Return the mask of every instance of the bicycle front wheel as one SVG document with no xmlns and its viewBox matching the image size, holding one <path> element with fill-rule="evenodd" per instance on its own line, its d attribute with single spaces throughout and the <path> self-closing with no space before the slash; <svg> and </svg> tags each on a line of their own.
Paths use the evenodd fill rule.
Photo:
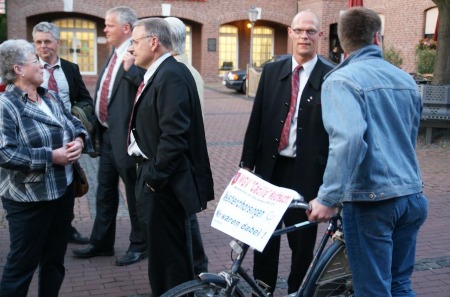
<svg viewBox="0 0 450 297">
<path fill-rule="evenodd" d="M 332 243 L 328 249 L 323 254 L 318 261 L 317 264 L 312 273 L 309 281 L 305 286 L 304 292 L 303 296 L 314 297 L 327 297 L 336 296 L 334 297 L 354 296 L 352 281 L 352 276 L 347 256 L 345 245 L 342 241 L 339 240 Z"/>
<path fill-rule="evenodd" d="M 207 297 L 222 296 L 226 296 L 225 290 L 226 288 L 226 282 L 210 280 L 206 281 L 199 279 L 189 281 L 181 284 L 164 293 L 161 297 L 181 297 L 185 296 L 194 297 Z M 244 297 L 244 295 L 240 289 L 236 287 L 232 295 L 229 296 L 236 297 Z"/>
</svg>

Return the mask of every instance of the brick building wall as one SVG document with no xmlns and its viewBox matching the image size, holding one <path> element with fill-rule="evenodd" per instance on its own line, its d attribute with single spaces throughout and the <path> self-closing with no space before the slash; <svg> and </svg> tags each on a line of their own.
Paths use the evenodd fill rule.
<svg viewBox="0 0 450 297">
<path fill-rule="evenodd" d="M 268 0 L 126 0 L 120 1 L 110 0 L 7 0 L 8 38 L 23 38 L 31 40 L 31 31 L 34 25 L 41 21 L 50 21 L 63 18 L 82 18 L 96 22 L 98 38 L 104 36 L 103 29 L 105 12 L 110 8 L 116 5 L 127 5 L 135 9 L 140 18 L 155 16 L 162 16 L 162 4 L 170 4 L 170 15 L 178 17 L 192 27 L 193 44 L 192 49 L 192 63 L 200 72 L 206 81 L 219 81 L 219 61 L 218 42 L 220 25 L 231 24 L 239 29 L 239 68 L 245 67 L 249 60 L 249 47 L 250 31 L 247 27 L 248 21 L 247 11 L 252 5 L 261 8 L 261 19 L 256 22 L 255 26 L 267 26 L 274 29 L 274 54 L 281 54 L 292 51 L 286 29 L 297 11 L 304 9 L 310 9 L 318 14 L 321 19 L 321 29 L 324 34 L 319 47 L 319 53 L 327 57 L 331 44 L 330 25 L 338 23 L 340 11 L 347 9 L 347 0 L 284 0 L 280 1 Z M 402 67 L 405 71 L 414 72 L 416 63 L 414 51 L 419 38 L 423 37 L 425 22 L 425 10 L 436 6 L 431 0 L 365 0 L 364 5 L 385 16 L 385 45 L 394 47 L 401 55 L 403 59 Z M 105 44 L 97 43 L 97 73 L 101 71 L 103 65 L 110 52 L 110 48 Z M 212 39 L 217 41 L 216 51 L 208 51 L 208 42 Z M 84 76 L 89 85 L 95 83 L 97 75 Z M 72 2 L 74 7 L 64 6 Z"/>
</svg>

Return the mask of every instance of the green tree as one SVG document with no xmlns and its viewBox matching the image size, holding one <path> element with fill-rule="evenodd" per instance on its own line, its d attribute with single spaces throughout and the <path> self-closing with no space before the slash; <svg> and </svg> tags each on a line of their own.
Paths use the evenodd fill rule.
<svg viewBox="0 0 450 297">
<path fill-rule="evenodd" d="M 433 84 L 438 85 L 450 85 L 450 18 L 450 0 L 432 0 L 436 5 L 438 9 L 439 13 L 439 22 L 437 46 L 436 56 L 433 75 Z"/>
</svg>

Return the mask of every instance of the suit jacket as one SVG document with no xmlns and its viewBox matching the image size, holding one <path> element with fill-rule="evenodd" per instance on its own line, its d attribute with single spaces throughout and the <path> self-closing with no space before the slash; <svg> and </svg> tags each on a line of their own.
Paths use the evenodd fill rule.
<svg viewBox="0 0 450 297">
<path fill-rule="evenodd" d="M 91 105 L 93 105 L 93 101 L 88 90 L 87 89 L 82 79 L 80 71 L 78 65 L 63 59 L 60 59 L 62 71 L 63 71 L 69 86 L 69 94 L 71 105 L 72 106 L 77 102 L 83 101 L 87 102 Z"/>
<path fill-rule="evenodd" d="M 206 202 L 213 199 L 214 195 L 213 183 L 206 143 L 201 107 L 194 79 L 186 66 L 176 61 L 172 56 L 163 61 L 154 74 L 147 83 L 135 107 L 132 122 L 133 132 L 140 150 L 150 159 L 149 169 L 144 176 L 145 182 L 157 191 L 167 186 L 171 188 L 188 214 L 198 212 L 206 207 Z"/>
<path fill-rule="evenodd" d="M 241 161 L 241 167 L 255 168 L 255 173 L 270 181 L 278 154 L 279 141 L 284 123 L 289 109 L 291 88 L 292 62 L 290 58 L 281 61 L 270 63 L 265 66 L 262 73 L 245 137 Z M 308 201 L 316 197 L 318 189 L 321 185 L 328 155 L 328 135 L 325 130 L 322 122 L 321 105 L 321 87 L 325 75 L 332 69 L 331 65 L 327 65 L 319 58 L 301 95 L 298 115 L 296 148 L 295 177 L 296 182 L 294 189 L 305 197 Z"/>
<path fill-rule="evenodd" d="M 109 134 L 112 140 L 112 143 L 117 144 L 112 146 L 113 153 L 116 161 L 121 167 L 130 166 L 135 166 L 134 160 L 128 155 L 127 151 L 128 129 L 134 101 L 138 87 L 143 80 L 145 70 L 134 65 L 127 71 L 125 71 L 122 65 L 121 65 L 116 75 L 111 94 L 111 97 L 108 103 L 108 116 L 107 121 L 109 129 Z M 110 60 L 108 60 L 99 76 L 96 88 L 96 96 L 100 87 L 101 78 Z M 106 129 L 98 122 L 99 138 L 102 139 L 102 132 Z M 100 139 L 97 139 L 96 143 L 101 143 Z M 94 99 L 99 101 L 99 98 Z"/>
</svg>

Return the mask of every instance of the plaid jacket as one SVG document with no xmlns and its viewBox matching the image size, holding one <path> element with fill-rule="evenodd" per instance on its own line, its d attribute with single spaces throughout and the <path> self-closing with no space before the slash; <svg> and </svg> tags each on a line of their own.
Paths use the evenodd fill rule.
<svg viewBox="0 0 450 297">
<path fill-rule="evenodd" d="M 80 121 L 64 108 L 63 103 L 56 94 L 52 92 L 53 97 L 48 95 L 46 89 L 39 87 L 38 92 L 40 96 L 49 107 L 57 120 L 49 116 L 39 109 L 36 104 L 29 101 L 26 93 L 13 85 L 8 85 L 5 93 L 0 96 L 0 197 L 20 202 L 30 202 L 54 200 L 62 196 L 67 188 L 66 174 L 64 166 L 54 165 L 52 161 L 52 150 L 62 147 L 63 143 L 64 131 L 67 131 L 72 140 L 79 135 L 84 135 L 87 150 L 93 150 L 87 133 Z"/>
</svg>

